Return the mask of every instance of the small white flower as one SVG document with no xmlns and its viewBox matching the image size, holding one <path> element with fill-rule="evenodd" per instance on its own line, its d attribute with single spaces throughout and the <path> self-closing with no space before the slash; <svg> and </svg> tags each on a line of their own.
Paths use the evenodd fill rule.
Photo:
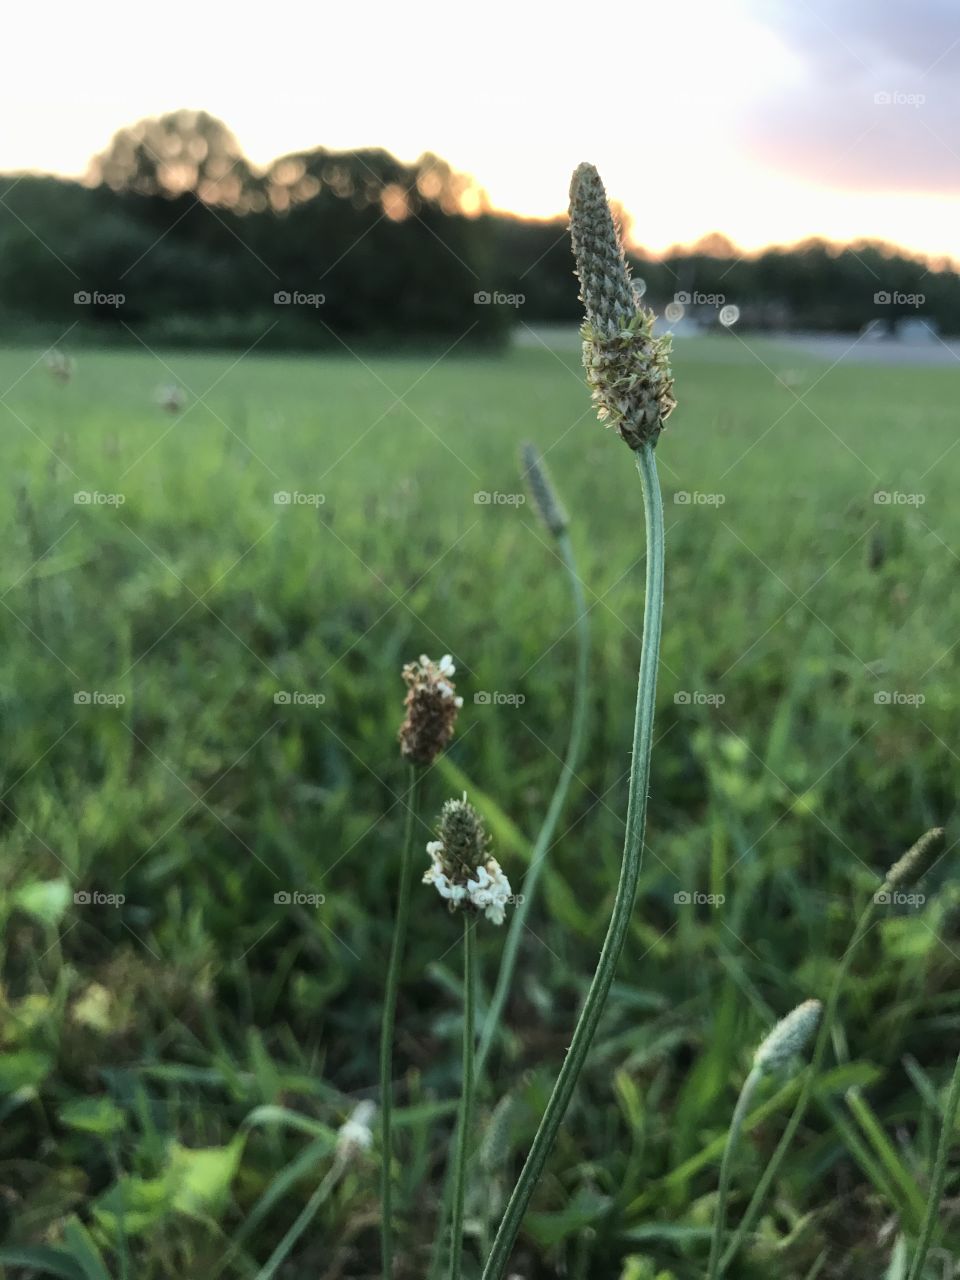
<svg viewBox="0 0 960 1280">
<path fill-rule="evenodd" d="M 452 677 L 457 670 L 450 654 L 447 654 L 442 656 L 437 665 L 441 674 Z"/>
<path fill-rule="evenodd" d="M 351 1160 L 370 1149 L 373 1142 L 372 1123 L 376 1109 L 373 1103 L 367 1099 L 356 1106 L 350 1116 L 338 1129 L 336 1143 L 336 1154 L 341 1161 Z"/>
<path fill-rule="evenodd" d="M 495 858 L 490 858 L 485 866 L 481 866 L 476 869 L 476 879 L 468 880 L 467 889 L 470 901 L 477 908 L 483 910 L 488 920 L 497 925 L 503 924 L 505 916 L 505 908 L 513 894 L 509 881 Z"/>
</svg>

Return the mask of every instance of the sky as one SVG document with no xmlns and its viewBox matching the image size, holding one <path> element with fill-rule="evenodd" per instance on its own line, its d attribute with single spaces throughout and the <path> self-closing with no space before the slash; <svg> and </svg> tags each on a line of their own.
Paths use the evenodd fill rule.
<svg viewBox="0 0 960 1280">
<path fill-rule="evenodd" d="M 530 216 L 555 216 L 566 208 L 569 173 L 583 159 L 597 164 L 609 192 L 631 215 L 633 241 L 655 253 L 718 230 L 747 250 L 817 235 L 840 241 L 880 238 L 928 255 L 960 257 L 960 4 L 955 0 L 643 0 L 599 4 L 488 0 L 477 6 L 373 0 L 231 8 L 174 0 L 153 11 L 112 0 L 94 0 L 85 6 L 12 6 L 3 23 L 8 55 L 0 85 L 0 171 L 32 170 L 79 176 L 116 130 L 146 116 L 190 106 L 222 118 L 258 166 L 294 149 L 381 146 L 408 162 L 429 149 L 477 178 L 494 207 Z"/>
</svg>

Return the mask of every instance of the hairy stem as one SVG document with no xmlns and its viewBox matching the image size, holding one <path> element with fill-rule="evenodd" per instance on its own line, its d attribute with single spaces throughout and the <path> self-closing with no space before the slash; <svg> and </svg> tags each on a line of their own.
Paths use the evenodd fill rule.
<svg viewBox="0 0 960 1280">
<path fill-rule="evenodd" d="M 921 1280 L 924 1265 L 938 1219 L 945 1180 L 948 1155 L 953 1141 L 958 1110 L 960 1106 L 960 1055 L 955 1065 L 945 1108 L 925 1214 L 917 1247 L 908 1276 L 908 1280 Z"/>
<path fill-rule="evenodd" d="M 861 914 L 848 947 L 838 963 L 824 1009 L 810 1064 L 805 1072 L 800 1092 L 789 1120 L 781 1138 L 756 1187 L 741 1221 L 721 1260 L 717 1274 L 721 1277 L 729 1266 L 758 1215 L 762 1204 L 802 1121 L 808 1107 L 830 1038 L 839 1002 L 840 993 L 854 953 L 870 927 L 875 913 L 875 904 L 872 899 Z"/>
<path fill-rule="evenodd" d="M 745 1117 L 752 1103 L 757 1086 L 764 1073 L 755 1065 L 749 1073 L 741 1090 L 732 1118 L 721 1162 L 717 1203 L 708 1270 L 707 1280 L 716 1280 L 719 1275 L 720 1257 L 726 1222 L 726 1212 L 733 1158 L 739 1140 Z"/>
<path fill-rule="evenodd" d="M 386 982 L 381 1032 L 380 1059 L 381 1133 L 381 1249 L 383 1280 L 392 1280 L 393 1264 L 392 1185 L 391 1179 L 392 1143 L 393 1041 L 399 977 L 408 923 L 412 872 L 412 851 L 415 827 L 419 811 L 422 783 L 422 771 L 417 765 L 411 765 L 406 817 L 394 930 Z"/>
<path fill-rule="evenodd" d="M 457 1150 L 454 1177 L 453 1220 L 450 1276 L 452 1280 L 460 1280 L 462 1251 L 467 1167 L 474 1083 L 476 964 L 475 920 L 464 911 L 464 1002 L 461 1094 L 457 1125 Z"/>
<path fill-rule="evenodd" d="M 662 610 L 664 550 L 662 502 L 652 446 L 646 442 L 636 452 L 644 499 L 647 545 L 646 592 L 624 854 L 611 920 L 598 963 L 568 1051 L 518 1181 L 512 1193 L 483 1272 L 483 1280 L 501 1280 L 528 1205 L 553 1145 L 596 1031 L 628 932 L 641 866 L 652 743 Z"/>
</svg>

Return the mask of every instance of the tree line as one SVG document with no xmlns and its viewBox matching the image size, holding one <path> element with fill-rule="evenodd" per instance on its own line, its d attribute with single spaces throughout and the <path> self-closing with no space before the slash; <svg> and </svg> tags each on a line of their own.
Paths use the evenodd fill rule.
<svg viewBox="0 0 960 1280">
<path fill-rule="evenodd" d="M 334 152 L 321 148 L 280 157 L 261 173 L 251 166 L 225 125 L 202 112 L 181 111 L 119 131 L 82 182 L 33 175 L 0 177 L 0 334 L 8 340 L 71 331 L 75 340 L 134 340 L 172 344 L 312 348 L 344 342 L 501 341 L 515 324 L 577 322 L 580 313 L 563 219 L 536 222 L 492 212 L 476 182 L 430 153 L 407 165 L 381 149 Z M 960 333 L 960 293 L 951 263 L 929 262 L 877 242 L 840 247 L 819 240 L 744 256 L 722 236 L 712 235 L 691 248 L 674 248 L 660 259 L 636 254 L 632 264 L 651 304 L 704 325 L 716 324 L 723 304 L 737 305 L 743 327 L 857 332 L 871 322 L 891 332 L 906 317 L 918 318 L 943 334 Z"/>
</svg>

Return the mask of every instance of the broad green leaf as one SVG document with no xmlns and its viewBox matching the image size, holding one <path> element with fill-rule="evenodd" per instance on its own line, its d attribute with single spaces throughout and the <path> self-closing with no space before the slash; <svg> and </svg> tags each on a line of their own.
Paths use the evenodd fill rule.
<svg viewBox="0 0 960 1280">
<path fill-rule="evenodd" d="M 72 900 L 73 892 L 71 884 L 62 878 L 44 881 L 34 881 L 21 886 L 14 895 L 14 904 L 31 917 L 52 928 L 59 924 Z"/>
<path fill-rule="evenodd" d="M 227 1146 L 210 1148 L 192 1149 L 175 1144 L 172 1150 L 168 1175 L 175 1209 L 187 1215 L 199 1217 L 216 1217 L 225 1206 L 231 1185 L 239 1164 L 244 1144 L 244 1136 L 238 1135 Z"/>
<path fill-rule="evenodd" d="M 0 1094 L 11 1094 L 26 1088 L 37 1088 L 52 1070 L 53 1062 L 51 1056 L 38 1051 L 24 1050 L 0 1055 Z"/>
<path fill-rule="evenodd" d="M 125 1117 L 123 1112 L 108 1096 L 94 1099 L 77 1099 L 62 1106 L 59 1111 L 59 1120 L 68 1127 L 104 1137 L 120 1132 L 125 1127 Z"/>
</svg>

